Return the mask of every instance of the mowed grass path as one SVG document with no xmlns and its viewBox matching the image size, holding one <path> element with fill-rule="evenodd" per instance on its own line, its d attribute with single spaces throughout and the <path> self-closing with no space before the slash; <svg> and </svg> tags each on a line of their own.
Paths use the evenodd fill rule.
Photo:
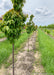
<svg viewBox="0 0 54 75">
<path fill-rule="evenodd" d="M 7 40 L 6 40 L 2 42 L 0 42 L 0 65 L 6 62 L 6 61 L 12 52 L 12 44 L 9 44 L 11 43 Z M 16 49 L 19 50 L 16 48 L 20 48 L 20 46 L 24 44 L 21 43 L 23 43 L 27 40 L 28 36 L 28 35 L 25 31 L 22 35 L 21 33 L 21 36 L 18 41 L 17 39 L 15 45 L 15 51 Z"/>
<path fill-rule="evenodd" d="M 53 39 L 46 34 L 40 30 L 38 28 L 38 34 L 39 44 L 41 55 L 42 61 L 43 67 L 44 65 L 45 70 L 48 74 L 47 75 L 54 75 L 54 39 Z M 51 74 L 51 73 L 52 73 L 53 74 Z"/>
</svg>

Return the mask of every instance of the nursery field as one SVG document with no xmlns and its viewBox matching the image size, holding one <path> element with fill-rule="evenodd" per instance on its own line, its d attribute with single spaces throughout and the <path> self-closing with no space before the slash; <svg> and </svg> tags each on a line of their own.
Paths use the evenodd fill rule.
<svg viewBox="0 0 54 75">
<path fill-rule="evenodd" d="M 32 2 L 31 0 L 28 2 L 25 0 L 10 0 L 10 2 L 8 1 L 2 0 L 1 2 L 0 0 L 1 6 L 0 4 L 2 11 L 1 9 L 0 20 L 0 75 L 54 75 L 54 30 L 53 17 L 50 16 L 54 16 L 53 12 L 51 15 L 51 13 L 53 10 L 53 8 L 51 12 L 50 10 L 51 6 L 49 8 L 49 5 L 51 5 L 53 4 L 48 4 L 49 2 L 48 3 L 47 1 L 48 7 L 46 10 L 46 5 L 45 5 L 43 5 L 44 8 L 40 7 L 41 6 L 41 2 L 39 1 L 38 1 L 34 3 L 34 1 Z M 38 6 L 34 6 L 38 4 L 35 3 L 39 3 L 39 5 Z M 43 3 L 45 2 L 45 4 L 47 3 L 44 1 L 44 0 L 42 2 Z M 43 23 L 42 20 L 39 19 L 43 19 Z M 32 4 L 33 6 L 33 7 L 31 6 Z M 36 10 L 35 7 L 36 7 L 37 7 Z M 34 13 L 34 8 L 35 10 L 35 11 Z M 32 13 L 29 12 L 32 11 Z M 35 13 L 36 13 L 36 15 L 34 14 Z M 9 4 L 7 3 L 9 2 Z M 50 3 L 52 3 L 51 1 Z M 3 5 L 3 9 L 2 7 Z M 7 8 L 7 12 L 6 10 Z M 47 25 L 48 24 L 50 25 Z"/>
<path fill-rule="evenodd" d="M 41 53 L 42 65 L 44 66 L 45 70 L 48 74 L 46 75 L 54 75 L 54 39 L 53 39 L 48 35 L 44 33 L 44 32 L 39 29 L 38 28 L 38 33 L 39 45 L 39 49 Z"/>
</svg>

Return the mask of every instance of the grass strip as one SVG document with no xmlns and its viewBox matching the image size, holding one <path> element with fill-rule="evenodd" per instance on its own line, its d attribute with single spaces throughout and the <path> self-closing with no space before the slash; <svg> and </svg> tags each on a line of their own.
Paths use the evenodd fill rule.
<svg viewBox="0 0 54 75">
<path fill-rule="evenodd" d="M 42 31 L 39 29 L 38 30 L 38 34 L 39 46 L 41 54 L 42 62 L 43 65 L 47 74 L 48 75 L 54 75 L 54 39 L 53 39 L 47 35 Z"/>
</svg>

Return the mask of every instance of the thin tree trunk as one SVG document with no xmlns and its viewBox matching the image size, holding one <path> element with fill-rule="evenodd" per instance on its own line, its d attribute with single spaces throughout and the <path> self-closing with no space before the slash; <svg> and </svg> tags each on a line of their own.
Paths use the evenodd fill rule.
<svg viewBox="0 0 54 75">
<path fill-rule="evenodd" d="M 12 49 L 13 53 L 12 51 L 13 55 L 12 57 L 13 65 L 13 75 L 14 75 L 14 42 L 13 45 L 13 51 Z"/>
<path fill-rule="evenodd" d="M 28 38 L 28 53 L 29 51 L 29 36 Z"/>
</svg>

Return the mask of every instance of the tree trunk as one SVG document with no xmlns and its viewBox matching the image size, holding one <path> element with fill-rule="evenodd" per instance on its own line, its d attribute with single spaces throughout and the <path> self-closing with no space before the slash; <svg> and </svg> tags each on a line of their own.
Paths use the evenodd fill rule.
<svg viewBox="0 0 54 75">
<path fill-rule="evenodd" d="M 29 51 L 29 36 L 28 38 L 28 53 Z"/>
<path fill-rule="evenodd" d="M 12 52 L 13 50 L 12 54 L 13 53 L 12 57 L 13 65 L 13 75 L 14 75 L 14 42 L 13 44 L 13 48 Z"/>
</svg>

